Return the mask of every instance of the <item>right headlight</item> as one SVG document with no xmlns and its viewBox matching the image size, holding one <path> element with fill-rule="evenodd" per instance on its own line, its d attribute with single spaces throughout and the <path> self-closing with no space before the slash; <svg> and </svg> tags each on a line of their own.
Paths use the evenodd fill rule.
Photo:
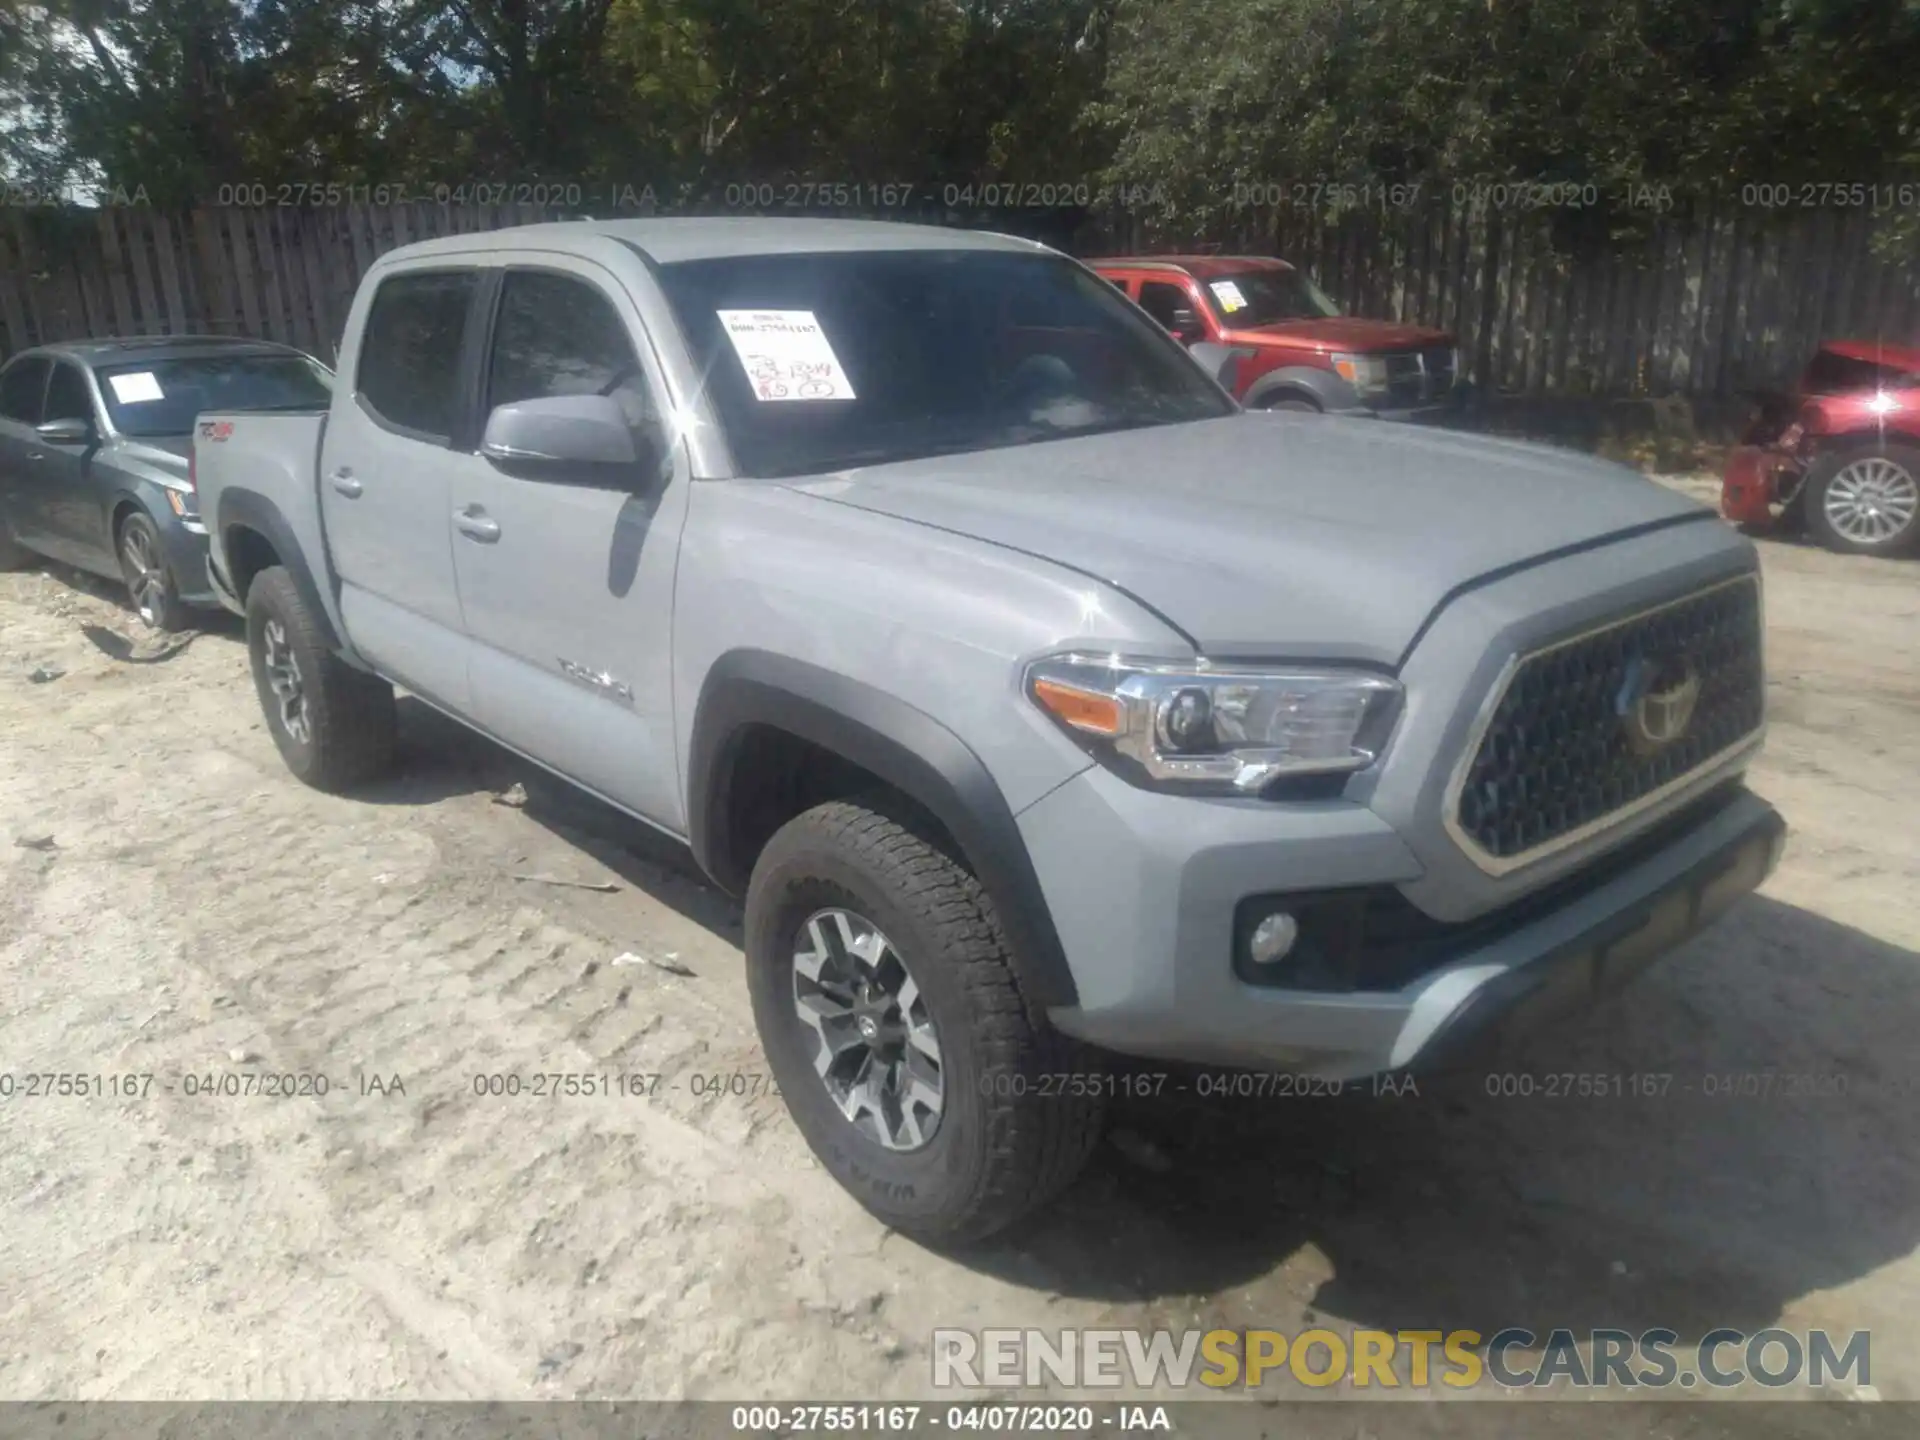
<svg viewBox="0 0 1920 1440">
<path fill-rule="evenodd" d="M 1329 357 L 1336 373 L 1364 394 L 1386 390 L 1389 386 L 1387 363 L 1384 357 L 1373 355 L 1336 354 Z"/>
<path fill-rule="evenodd" d="M 1386 743 L 1402 689 L 1393 679 L 1357 670 L 1292 666 L 1215 668 L 1198 663 L 1172 664 L 1119 657 L 1070 654 L 1037 660 L 1026 669 L 1025 688 L 1030 698 L 1086 749 L 1131 780 L 1155 788 L 1197 789 L 1254 795 L 1284 776 L 1350 773 L 1372 764 Z"/>
</svg>

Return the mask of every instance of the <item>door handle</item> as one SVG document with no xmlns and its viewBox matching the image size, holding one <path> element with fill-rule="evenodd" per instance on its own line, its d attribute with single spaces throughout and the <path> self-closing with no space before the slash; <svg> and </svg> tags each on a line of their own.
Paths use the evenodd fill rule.
<svg viewBox="0 0 1920 1440">
<path fill-rule="evenodd" d="M 28 451 L 27 460 L 36 462 L 45 459 L 45 452 L 37 450 Z"/>
<path fill-rule="evenodd" d="M 454 513 L 455 526 L 469 538 L 480 543 L 496 543 L 501 533 L 499 524 L 493 520 L 478 506 L 469 506 Z"/>
<path fill-rule="evenodd" d="M 363 492 L 363 485 L 352 473 L 350 469 L 343 467 L 334 471 L 329 477 L 332 487 L 339 493 L 348 498 L 358 498 Z"/>
</svg>

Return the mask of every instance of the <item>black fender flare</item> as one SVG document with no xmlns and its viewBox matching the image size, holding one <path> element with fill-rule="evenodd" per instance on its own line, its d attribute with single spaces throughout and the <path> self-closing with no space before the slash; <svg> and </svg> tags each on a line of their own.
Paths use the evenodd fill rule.
<svg viewBox="0 0 1920 1440">
<path fill-rule="evenodd" d="M 1359 396 L 1352 386 L 1331 371 L 1308 366 L 1285 366 L 1261 375 L 1249 388 L 1241 402 L 1245 408 L 1258 408 L 1278 392 L 1293 391 L 1312 398 L 1328 412 L 1360 408 Z"/>
<path fill-rule="evenodd" d="M 787 732 L 867 770 L 929 812 L 957 843 L 962 857 L 994 898 L 1026 999 L 1041 1009 L 1078 1004 L 1078 991 L 1022 836 L 1000 789 L 974 751 L 940 721 L 884 691 L 804 662 L 751 648 L 724 653 L 709 670 L 697 705 L 689 754 L 687 807 L 689 842 L 698 863 L 720 887 L 737 896 L 744 893 L 748 879 L 732 861 L 727 815 L 730 774 L 740 740 L 750 726 L 762 725 Z"/>
<path fill-rule="evenodd" d="M 243 527 L 257 531 L 269 541 L 330 646 L 339 651 L 344 649 L 303 550 L 278 506 L 270 498 L 245 487 L 228 487 L 221 492 L 216 520 L 217 545 L 211 550 L 216 562 L 227 553 L 227 536 L 232 529 Z M 222 574 L 222 578 L 236 598 L 242 598 L 233 577 Z"/>
</svg>

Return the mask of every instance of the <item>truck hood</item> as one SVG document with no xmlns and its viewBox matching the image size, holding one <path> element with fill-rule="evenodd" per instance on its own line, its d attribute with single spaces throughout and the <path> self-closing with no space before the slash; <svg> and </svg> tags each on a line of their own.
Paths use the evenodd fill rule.
<svg viewBox="0 0 1920 1440">
<path fill-rule="evenodd" d="M 1343 657 L 1396 666 L 1434 609 L 1453 591 L 1482 576 L 1661 523 L 1710 519 L 1712 512 L 1621 467 L 1542 447 L 1360 420 L 1248 412 L 1233 417 L 877 466 L 788 482 L 801 493 L 990 542 L 1062 564 L 1114 586 L 1155 610 L 1215 656 Z"/>
<path fill-rule="evenodd" d="M 1254 328 L 1230 331 L 1226 339 L 1229 344 L 1263 344 L 1284 343 L 1290 346 L 1310 345 L 1330 350 L 1365 354 L 1453 345 L 1453 335 L 1442 330 L 1364 318 L 1342 317 L 1292 320 Z"/>
</svg>

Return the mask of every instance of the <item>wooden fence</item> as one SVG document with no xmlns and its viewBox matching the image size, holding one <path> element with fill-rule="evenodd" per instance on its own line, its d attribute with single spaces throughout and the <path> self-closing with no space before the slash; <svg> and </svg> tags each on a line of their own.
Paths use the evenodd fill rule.
<svg viewBox="0 0 1920 1440">
<path fill-rule="evenodd" d="M 1306 268 L 1352 312 L 1442 326 L 1457 333 L 1476 381 L 1504 392 L 1567 395 L 1720 395 L 1790 377 L 1822 337 L 1880 338 L 1911 344 L 1920 339 L 1920 255 L 1889 261 L 1873 247 L 1875 219 L 1864 212 L 1803 211 L 1784 218 L 1762 212 L 1663 218 L 1639 238 L 1576 259 L 1551 243 L 1550 216 L 1489 210 L 1483 205 L 1398 213 L 1358 212 L 1330 225 L 1282 211 L 1219 243 L 1225 248 L 1276 250 Z M 173 215 L 139 207 L 0 217 L 0 356 L 31 343 L 93 334 L 241 333 L 284 341 L 331 360 L 356 283 L 373 259 L 391 247 L 434 235 L 483 230 L 547 218 L 537 207 L 414 205 L 325 208 L 209 208 Z M 1125 249 L 1142 238 L 1117 226 L 1102 245 Z"/>
</svg>

